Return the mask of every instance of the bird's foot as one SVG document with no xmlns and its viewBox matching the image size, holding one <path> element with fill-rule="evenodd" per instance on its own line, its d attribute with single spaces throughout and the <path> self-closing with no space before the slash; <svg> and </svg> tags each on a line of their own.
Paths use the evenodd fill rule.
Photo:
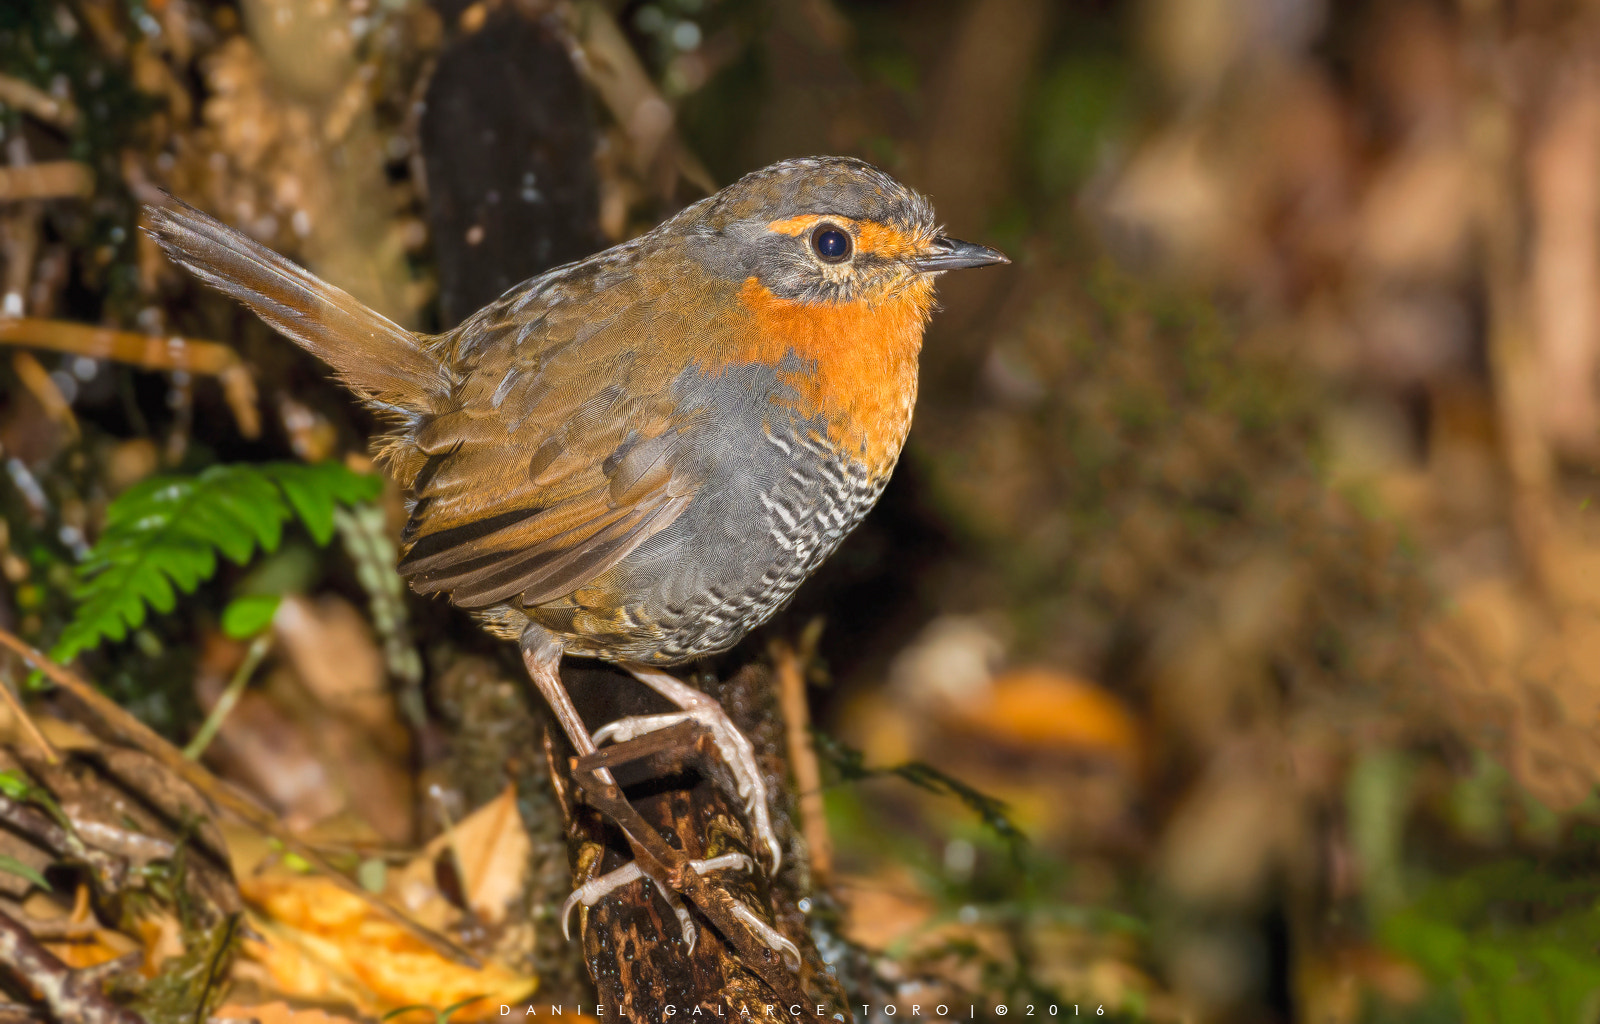
<svg viewBox="0 0 1600 1024">
<path fill-rule="evenodd" d="M 589 879 L 571 893 L 561 908 L 560 917 L 564 937 L 570 942 L 570 918 L 572 911 L 580 905 L 590 907 L 612 892 L 641 878 L 646 878 L 637 861 L 632 861 L 608 873 Z M 658 889 L 676 915 L 682 936 L 690 953 L 697 943 L 697 932 L 690 916 L 679 895 L 671 889 L 658 885 Z M 755 869 L 751 858 L 741 853 L 729 853 L 713 858 L 689 861 L 690 866 L 699 874 L 735 868 L 747 871 Z M 737 912 L 740 907 L 735 901 L 735 914 L 751 928 L 752 932 L 785 955 L 796 948 L 788 940 L 746 910 L 750 920 Z"/>
<path fill-rule="evenodd" d="M 771 824 L 766 788 L 750 741 L 735 727 L 718 702 L 708 697 L 703 697 L 681 712 L 627 717 L 611 723 L 597 731 L 593 737 L 595 743 L 624 742 L 690 720 L 705 729 L 732 773 L 737 793 L 743 803 L 758 845 L 766 848 L 774 874 L 782 862 L 781 847 Z"/>
</svg>

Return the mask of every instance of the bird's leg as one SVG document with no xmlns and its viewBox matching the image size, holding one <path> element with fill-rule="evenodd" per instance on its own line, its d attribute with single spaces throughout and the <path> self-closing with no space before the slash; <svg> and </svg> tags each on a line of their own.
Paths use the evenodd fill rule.
<svg viewBox="0 0 1600 1024">
<path fill-rule="evenodd" d="M 712 697 L 660 670 L 629 662 L 622 666 L 639 680 L 683 710 L 675 713 L 628 717 L 609 724 L 594 734 L 596 743 L 609 740 L 621 742 L 689 720 L 695 721 L 707 730 L 730 769 L 759 844 L 766 848 L 774 873 L 781 863 L 781 848 L 771 824 L 766 788 L 749 740 L 735 727 L 720 704 Z"/>
<path fill-rule="evenodd" d="M 595 753 L 596 747 L 560 679 L 559 670 L 562 648 L 552 635 L 531 625 L 523 634 L 520 643 L 524 663 L 535 686 L 547 703 L 580 758 Z M 685 944 L 692 950 L 696 942 L 696 930 L 681 897 L 663 879 L 645 875 L 651 879 L 677 917 Z M 574 896 L 595 885 L 631 869 L 632 874 L 616 883 L 621 884 L 645 874 L 636 862 L 585 883 Z M 608 768 L 594 769 L 594 773 L 604 785 L 615 786 L 615 780 Z M 566 912 L 564 908 L 563 926 L 565 932 Z"/>
<path fill-rule="evenodd" d="M 595 752 L 596 748 L 559 675 L 559 664 L 563 652 L 559 642 L 544 630 L 533 627 L 524 632 L 520 646 L 525 665 L 535 686 L 555 715 L 556 719 L 580 758 Z M 615 781 L 608 769 L 600 768 L 595 771 L 605 784 L 614 785 Z"/>
</svg>

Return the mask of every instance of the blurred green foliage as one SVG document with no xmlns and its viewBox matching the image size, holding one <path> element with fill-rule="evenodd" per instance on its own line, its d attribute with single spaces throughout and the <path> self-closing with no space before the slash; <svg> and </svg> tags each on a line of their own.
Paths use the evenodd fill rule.
<svg viewBox="0 0 1600 1024">
<path fill-rule="evenodd" d="M 1444 876 L 1425 889 L 1406 909 L 1394 913 L 1379 927 L 1379 937 L 1390 948 L 1416 963 L 1434 985 L 1434 1001 L 1455 1004 L 1468 1024 L 1586 1024 L 1600 1013 L 1600 879 L 1592 864 L 1562 866 L 1548 858 L 1525 856 L 1497 860 Z M 1591 828 L 1583 844 L 1592 847 L 1598 837 Z"/>
<path fill-rule="evenodd" d="M 218 551 L 241 566 L 259 549 L 271 553 L 279 547 L 286 521 L 297 517 L 318 545 L 326 545 L 333 536 L 335 506 L 373 500 L 382 486 L 376 477 L 354 473 L 340 464 L 267 463 L 256 465 L 215 465 L 192 477 L 161 476 L 141 482 L 109 504 L 104 530 L 76 571 L 76 612 L 52 650 L 54 660 L 66 662 L 107 638 L 121 640 L 145 621 L 148 606 L 166 614 L 175 608 L 177 592 L 187 593 L 216 572 Z"/>
</svg>

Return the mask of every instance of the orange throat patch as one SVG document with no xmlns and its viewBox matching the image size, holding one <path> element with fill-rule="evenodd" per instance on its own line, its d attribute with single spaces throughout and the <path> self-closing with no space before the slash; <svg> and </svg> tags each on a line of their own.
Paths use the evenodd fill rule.
<svg viewBox="0 0 1600 1024">
<path fill-rule="evenodd" d="M 807 366 L 804 370 L 784 372 L 781 379 L 797 391 L 796 410 L 805 416 L 820 415 L 827 424 L 827 440 L 877 473 L 891 469 L 908 432 L 916 396 L 918 363 L 923 333 L 933 306 L 933 279 L 925 276 L 915 278 L 891 296 L 842 304 L 805 302 L 778 297 L 751 276 L 739 290 L 739 304 L 751 315 L 750 325 L 726 360 L 727 365 L 753 362 L 776 365 L 791 353 Z"/>
</svg>

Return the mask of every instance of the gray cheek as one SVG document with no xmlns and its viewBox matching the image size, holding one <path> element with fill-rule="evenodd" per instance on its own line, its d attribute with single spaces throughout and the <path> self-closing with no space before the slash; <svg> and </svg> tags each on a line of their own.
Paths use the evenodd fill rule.
<svg viewBox="0 0 1600 1024">
<path fill-rule="evenodd" d="M 695 237 L 687 248 L 694 259 L 713 275 L 731 281 L 743 281 L 753 277 L 776 295 L 787 298 L 797 298 L 812 294 L 821 281 L 821 273 L 809 252 L 807 239 L 773 233 L 766 228 L 765 222 L 740 221 L 727 226 L 724 230 Z"/>
</svg>

